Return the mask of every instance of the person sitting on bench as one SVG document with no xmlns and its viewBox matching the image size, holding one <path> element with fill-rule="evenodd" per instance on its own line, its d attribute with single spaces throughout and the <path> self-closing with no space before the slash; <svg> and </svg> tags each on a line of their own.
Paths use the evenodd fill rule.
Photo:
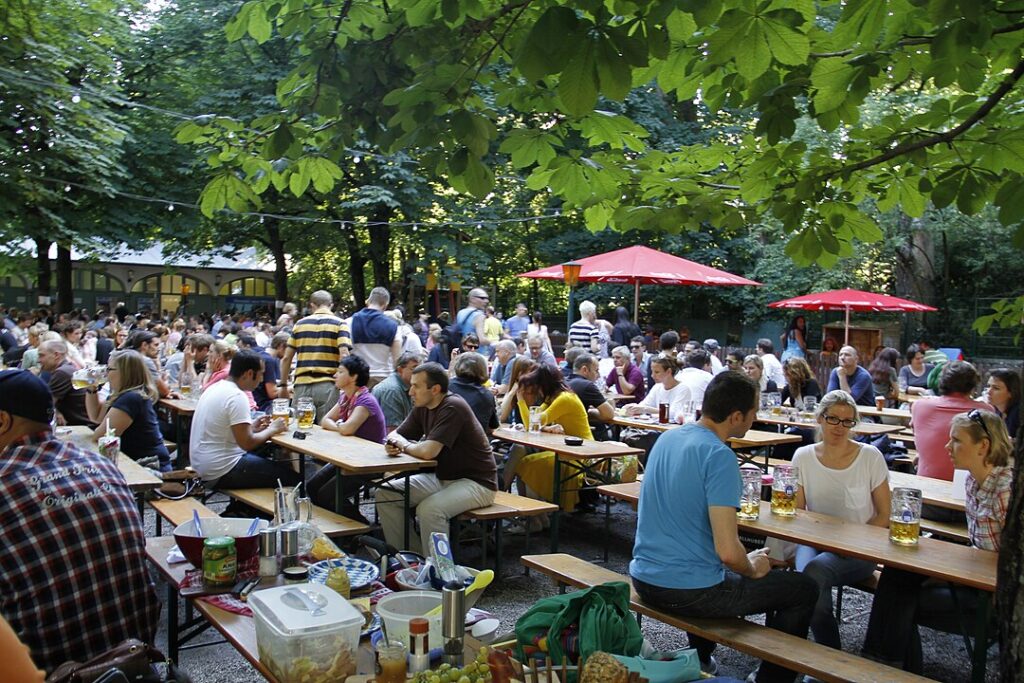
<svg viewBox="0 0 1024 683">
<path fill-rule="evenodd" d="M 639 506 L 636 538 L 629 572 L 639 597 L 656 608 L 685 617 L 736 617 L 767 612 L 766 625 L 799 637 L 806 637 L 818 593 L 817 583 L 805 574 L 771 569 L 765 550 L 747 553 L 738 536 L 736 514 L 741 495 L 742 483 L 737 458 L 727 443 L 729 438 L 743 436 L 752 425 L 759 403 L 759 389 L 753 380 L 737 372 L 725 371 L 714 377 L 704 393 L 701 419 L 660 435 L 649 457 Z M 792 682 L 797 673 L 764 661 L 756 675 L 757 682 Z M 715 643 L 688 633 L 691 646 L 696 648 L 704 670 L 712 675 L 717 667 L 712 658 Z"/>
</svg>

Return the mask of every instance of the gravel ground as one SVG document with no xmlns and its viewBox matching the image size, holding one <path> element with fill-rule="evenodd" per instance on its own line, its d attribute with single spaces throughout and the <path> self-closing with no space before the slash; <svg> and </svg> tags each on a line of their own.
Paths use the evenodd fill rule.
<svg viewBox="0 0 1024 683">
<path fill-rule="evenodd" d="M 538 599 L 555 594 L 558 590 L 552 581 L 533 572 L 527 577 L 516 560 L 522 554 L 547 552 L 546 534 L 536 534 L 531 537 L 531 548 L 525 548 L 523 537 L 505 536 L 504 565 L 501 577 L 492 584 L 477 605 L 492 612 L 501 620 L 501 632 L 512 631 L 517 619 Z M 197 683 L 238 683 L 263 680 L 231 645 L 219 644 L 181 652 L 181 665 Z M 921 628 L 925 676 L 940 681 L 958 683 L 969 680 L 970 665 L 961 637 Z M 605 535 L 603 514 L 563 515 L 560 550 L 590 561 L 601 562 Z M 635 529 L 636 514 L 629 505 L 619 504 L 612 506 L 609 569 L 626 574 Z M 840 628 L 844 650 L 855 653 L 859 651 L 865 632 L 872 595 L 848 588 L 844 595 L 843 618 Z M 685 633 L 651 619 L 644 619 L 642 629 L 646 638 L 659 649 L 686 647 Z M 721 675 L 743 679 L 757 664 L 753 658 L 720 646 L 715 653 Z M 989 652 L 986 683 L 997 681 L 998 648 L 993 646 Z M 218 632 L 211 628 L 193 642 L 199 643 L 220 641 Z M 157 646 L 166 649 L 166 628 L 163 618 L 157 638 Z M 478 551 L 475 547 L 465 549 L 464 561 L 471 565 Z M 154 534 L 154 514 L 148 510 L 146 519 L 147 533 Z M 367 507 L 363 514 L 372 514 L 372 508 Z"/>
</svg>

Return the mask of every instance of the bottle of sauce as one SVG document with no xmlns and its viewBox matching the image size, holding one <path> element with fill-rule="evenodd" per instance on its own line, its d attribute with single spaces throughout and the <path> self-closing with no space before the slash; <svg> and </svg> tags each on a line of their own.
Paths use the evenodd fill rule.
<svg viewBox="0 0 1024 683">
<path fill-rule="evenodd" d="M 333 567 L 329 570 L 325 583 L 326 586 L 338 593 L 347 600 L 351 598 L 351 589 L 350 578 L 345 568 L 339 566 Z"/>
</svg>

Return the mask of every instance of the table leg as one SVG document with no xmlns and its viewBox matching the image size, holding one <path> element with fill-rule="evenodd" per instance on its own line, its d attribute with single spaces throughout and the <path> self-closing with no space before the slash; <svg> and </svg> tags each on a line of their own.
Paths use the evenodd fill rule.
<svg viewBox="0 0 1024 683">
<path fill-rule="evenodd" d="M 559 530 L 561 507 L 561 497 L 560 497 L 562 485 L 561 478 L 561 462 L 557 452 L 554 457 L 553 472 L 553 501 L 556 506 L 556 510 L 552 514 L 552 518 L 550 530 L 551 536 L 550 553 L 558 553 Z"/>
<path fill-rule="evenodd" d="M 604 562 L 607 566 L 609 559 L 610 531 L 610 518 L 611 496 L 605 496 L 605 521 L 604 548 Z"/>
<path fill-rule="evenodd" d="M 178 594 L 176 586 L 168 582 L 167 587 L 167 638 L 168 642 L 167 649 L 168 658 L 178 664 L 178 644 L 179 635 L 178 630 L 179 626 L 178 621 Z"/>
<path fill-rule="evenodd" d="M 409 523 L 411 506 L 410 497 L 410 473 L 407 471 L 404 475 L 404 492 L 403 496 L 404 516 L 405 523 L 403 533 L 403 550 L 410 547 Z M 422 548 L 425 555 L 429 554 L 429 548 Z"/>
<path fill-rule="evenodd" d="M 177 411 L 173 411 L 173 415 L 175 431 L 175 438 L 177 443 L 176 458 L 176 467 L 180 469 L 188 465 L 188 445 L 187 440 L 183 426 L 183 418 Z"/>
<path fill-rule="evenodd" d="M 976 616 L 975 637 L 972 655 L 972 683 L 983 683 L 985 679 L 988 644 L 988 629 L 991 601 L 990 597 L 987 593 L 982 595 L 978 601 Z"/>
<path fill-rule="evenodd" d="M 336 468 L 335 477 L 335 507 L 334 511 L 341 515 L 343 499 L 343 489 L 342 474 L 341 470 Z M 357 507 L 358 505 L 358 491 L 357 493 Z"/>
</svg>

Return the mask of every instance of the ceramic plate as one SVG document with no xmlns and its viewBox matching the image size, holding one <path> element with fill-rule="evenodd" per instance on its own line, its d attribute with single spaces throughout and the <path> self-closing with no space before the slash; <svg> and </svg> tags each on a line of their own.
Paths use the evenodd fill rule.
<svg viewBox="0 0 1024 683">
<path fill-rule="evenodd" d="M 324 560 L 309 566 L 309 580 L 323 584 L 326 580 L 328 572 L 333 567 L 342 567 L 346 569 L 350 580 L 351 590 L 355 591 L 367 586 L 379 577 L 379 568 L 369 561 L 349 556 L 341 558 Z"/>
<path fill-rule="evenodd" d="M 380 629 L 382 620 L 380 615 L 374 612 L 370 625 L 365 627 L 360 633 L 360 637 L 365 637 Z"/>
</svg>

